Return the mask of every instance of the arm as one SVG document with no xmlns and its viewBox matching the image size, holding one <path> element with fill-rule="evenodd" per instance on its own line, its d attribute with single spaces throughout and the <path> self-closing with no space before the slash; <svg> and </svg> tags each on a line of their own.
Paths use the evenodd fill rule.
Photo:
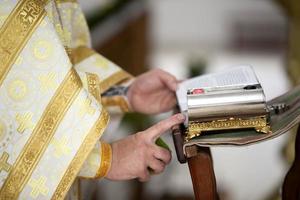
<svg viewBox="0 0 300 200">
<path fill-rule="evenodd" d="M 113 97 L 101 96 L 113 86 L 118 85 L 128 86 L 132 77 L 116 65 L 94 51 L 90 48 L 88 48 L 89 42 L 78 43 L 77 41 L 88 41 L 87 39 L 83 40 L 79 40 L 82 34 L 76 34 L 77 30 L 85 30 L 85 28 L 78 28 L 76 23 L 71 26 L 77 27 L 72 32 L 71 43 L 67 46 L 71 47 L 69 55 L 73 64 L 83 83 L 83 85 L 95 99 L 106 107 L 109 111 L 113 108 L 118 107 L 123 111 L 128 111 L 129 109 L 128 102 L 129 96 L 125 97 L 124 95 L 114 95 Z M 156 90 L 158 87 L 159 91 L 167 90 L 167 92 L 163 92 L 158 94 L 166 94 L 171 101 L 165 101 L 163 105 L 167 105 L 167 109 L 163 106 L 162 110 L 155 110 L 156 113 L 162 111 L 172 108 L 175 104 L 173 99 L 174 95 L 168 95 L 172 92 L 168 92 L 170 87 L 173 88 L 172 93 L 173 93 L 176 86 L 168 84 L 171 78 L 177 82 L 175 78 L 166 73 L 156 70 L 156 71 L 149 73 L 141 78 L 130 87 L 130 98 L 136 95 L 151 94 L 152 97 L 157 95 Z M 101 169 L 101 163 L 108 163 L 103 160 L 102 152 L 103 146 L 108 146 L 101 143 L 99 141 L 92 151 L 79 174 L 79 176 L 87 178 L 97 178 L 97 171 L 106 171 Z M 136 85 L 138 85 L 143 81 L 144 77 L 150 79 L 157 75 L 158 75 L 158 84 L 153 85 L 156 87 L 144 87 L 145 84 L 137 89 Z M 146 106 L 140 104 L 138 99 L 136 104 L 136 98 L 131 103 L 133 108 L 137 108 L 135 111 L 148 113 L 148 111 L 138 108 Z M 61 17 L 63 22 L 68 22 L 64 28 L 68 30 L 69 19 L 63 19 L 67 16 L 62 15 Z M 151 98 L 150 104 L 156 104 L 155 98 Z M 90 167 L 89 168 L 89 163 L 98 163 Z M 160 106 L 155 106 L 159 109 L 162 107 Z M 76 18 L 76 14 L 71 15 Z M 161 99 L 158 102 L 159 105 L 161 103 Z M 58 7 L 59 10 L 63 8 Z M 78 20 L 71 20 L 74 22 Z M 145 96 L 141 96 L 143 99 Z M 105 172 L 101 173 L 105 175 Z"/>
</svg>

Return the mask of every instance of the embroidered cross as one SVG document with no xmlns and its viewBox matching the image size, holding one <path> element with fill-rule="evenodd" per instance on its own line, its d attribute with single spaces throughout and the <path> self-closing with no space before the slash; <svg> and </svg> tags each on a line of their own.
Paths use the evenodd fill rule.
<svg viewBox="0 0 300 200">
<path fill-rule="evenodd" d="M 18 126 L 17 130 L 19 133 L 23 133 L 26 129 L 30 129 L 31 130 L 34 126 L 33 121 L 32 123 L 32 118 L 33 114 L 31 113 L 25 113 L 24 115 L 18 114 L 16 115 L 16 119 L 19 124 L 19 128 Z"/>
<path fill-rule="evenodd" d="M 47 181 L 46 177 L 42 176 L 40 178 L 36 180 L 37 179 L 31 179 L 29 182 L 29 186 L 31 186 L 32 190 L 30 194 L 31 197 L 36 198 L 41 194 L 45 196 L 48 194 L 49 190 L 45 185 L 46 181 Z"/>
<path fill-rule="evenodd" d="M 32 23 L 34 19 L 37 15 L 37 11 L 30 7 L 27 7 L 23 9 L 20 14 L 22 18 L 23 21 L 26 22 Z"/>
<path fill-rule="evenodd" d="M 9 154 L 7 152 L 3 152 L 3 153 L 0 159 L 0 172 L 4 171 L 3 170 L 7 172 L 9 172 L 12 166 L 8 163 Z"/>
<path fill-rule="evenodd" d="M 94 109 L 91 105 L 91 101 L 90 99 L 86 99 L 81 102 L 81 107 L 79 112 L 81 117 L 82 116 L 84 115 L 87 114 L 93 115 L 95 112 L 95 107 Z"/>
<path fill-rule="evenodd" d="M 41 83 L 41 87 L 42 91 L 47 91 L 48 89 L 52 89 L 56 88 L 57 84 L 55 81 L 56 77 L 56 74 L 52 72 L 44 75 L 40 75 L 38 79 L 39 79 Z"/>
<path fill-rule="evenodd" d="M 66 155 L 70 153 L 71 151 L 71 149 L 68 145 L 67 147 L 68 139 L 65 137 L 64 137 L 60 139 L 53 138 L 52 143 L 55 149 L 54 155 L 57 157 L 59 157 L 63 155 L 64 154 Z"/>
</svg>

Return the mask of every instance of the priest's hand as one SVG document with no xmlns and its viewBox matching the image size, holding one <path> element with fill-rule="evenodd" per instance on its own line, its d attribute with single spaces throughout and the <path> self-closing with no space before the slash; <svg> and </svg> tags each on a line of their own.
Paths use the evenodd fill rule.
<svg viewBox="0 0 300 200">
<path fill-rule="evenodd" d="M 144 131 L 131 135 L 112 144 L 112 160 L 111 167 L 106 177 L 107 179 L 114 180 L 127 180 L 137 178 L 141 181 L 147 181 L 150 177 L 150 173 L 158 174 L 164 171 L 165 167 L 171 160 L 171 153 L 170 151 L 156 145 L 154 141 L 173 126 L 182 123 L 184 120 L 184 115 L 180 114 L 177 114 L 165 120 L 164 120 Z"/>
<path fill-rule="evenodd" d="M 168 111 L 172 109 L 176 104 L 176 100 L 175 93 L 177 86 L 177 82 L 178 82 L 174 76 L 164 71 L 159 69 L 155 69 L 141 75 L 137 77 L 130 87 L 127 94 L 128 99 L 131 107 L 133 111 L 142 113 L 147 114 L 156 114 Z"/>
</svg>

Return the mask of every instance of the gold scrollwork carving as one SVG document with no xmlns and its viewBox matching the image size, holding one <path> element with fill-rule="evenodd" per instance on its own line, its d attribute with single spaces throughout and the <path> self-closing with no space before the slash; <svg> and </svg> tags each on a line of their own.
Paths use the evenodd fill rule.
<svg viewBox="0 0 300 200">
<path fill-rule="evenodd" d="M 200 136 L 203 132 L 210 131 L 227 130 L 234 129 L 238 129 L 253 128 L 258 132 L 265 133 L 269 133 L 270 131 L 270 127 L 265 116 L 261 116 L 257 117 L 243 119 L 241 118 L 231 118 L 219 120 L 210 121 L 206 122 L 198 122 L 194 121 L 189 123 L 187 132 L 186 136 L 186 140 L 188 141 L 193 138 L 196 137 Z"/>
</svg>

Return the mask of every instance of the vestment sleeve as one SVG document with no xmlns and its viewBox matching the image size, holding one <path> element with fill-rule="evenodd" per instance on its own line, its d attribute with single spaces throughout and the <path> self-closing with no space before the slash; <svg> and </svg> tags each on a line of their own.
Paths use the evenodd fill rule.
<svg viewBox="0 0 300 200">
<path fill-rule="evenodd" d="M 91 45 L 91 41 L 87 24 L 84 16 L 79 4 L 75 1 L 56 0 L 55 8 L 53 14 L 53 20 L 55 24 L 55 27 L 60 36 L 62 42 L 66 47 L 72 62 L 77 72 L 87 73 L 87 78 L 92 77 L 94 80 L 98 78 L 98 86 L 101 94 L 102 94 L 115 85 L 123 84 L 127 85 L 130 84 L 131 75 L 109 60 L 92 49 Z M 129 109 L 128 103 L 126 97 L 122 96 L 115 96 L 113 97 L 105 97 L 102 99 L 102 103 L 108 110 L 111 113 L 119 112 L 119 113 L 128 111 Z M 85 76 L 80 76 L 82 81 L 90 83 L 90 80 L 86 80 Z"/>
<path fill-rule="evenodd" d="M 128 86 L 134 78 L 130 74 L 125 71 L 112 62 L 107 59 L 90 48 L 81 46 L 77 48 L 72 51 L 72 58 L 75 68 L 78 72 L 82 72 L 86 73 L 86 78 L 82 77 L 83 82 L 87 82 L 87 87 L 94 82 L 90 79 L 93 79 L 98 82 L 96 87 L 99 87 L 99 91 L 100 95 L 101 95 L 114 86 L 119 85 L 123 85 Z M 129 105 L 125 95 L 118 95 L 116 96 L 103 96 L 101 101 L 103 105 L 110 111 L 117 110 L 113 108 L 116 108 L 123 112 L 129 112 Z"/>
<path fill-rule="evenodd" d="M 98 141 L 91 152 L 83 165 L 82 169 L 81 170 L 78 175 L 80 178 L 97 179 L 101 178 L 106 176 L 110 168 L 112 159 L 112 150 L 110 144 L 107 143 L 102 141 Z"/>
</svg>

